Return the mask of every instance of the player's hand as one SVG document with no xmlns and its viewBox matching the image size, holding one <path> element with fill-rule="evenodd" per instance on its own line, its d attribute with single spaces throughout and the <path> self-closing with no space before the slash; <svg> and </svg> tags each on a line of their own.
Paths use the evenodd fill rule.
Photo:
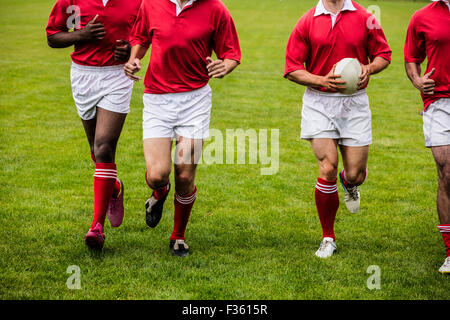
<svg viewBox="0 0 450 320">
<path fill-rule="evenodd" d="M 435 72 L 435 68 L 433 68 L 430 72 L 426 74 L 422 77 L 417 78 L 417 79 L 414 83 L 415 87 L 420 90 L 422 94 L 429 95 L 433 95 L 434 93 L 435 86 L 435 82 L 434 80 L 430 78 Z"/>
<path fill-rule="evenodd" d="M 131 50 L 131 46 L 127 41 L 123 40 L 117 40 L 116 42 L 117 44 L 114 51 L 114 58 L 116 61 L 125 62 L 129 60 Z"/>
<path fill-rule="evenodd" d="M 102 23 L 97 23 L 96 20 L 98 17 L 98 13 L 84 28 L 79 31 L 81 35 L 83 40 L 86 41 L 103 40 L 106 34 L 105 28 L 104 27 Z"/>
<path fill-rule="evenodd" d="M 336 91 L 344 90 L 347 88 L 343 85 L 347 82 L 338 79 L 342 76 L 334 74 L 336 66 L 336 65 L 337 64 L 335 64 L 332 69 L 326 76 L 322 77 L 321 81 L 320 86 L 326 88 L 327 90 Z"/>
<path fill-rule="evenodd" d="M 216 60 L 214 61 L 211 57 L 207 57 L 206 59 L 208 63 L 207 68 L 209 77 L 212 78 L 221 78 L 225 77 L 228 73 L 228 69 L 224 61 L 222 60 Z"/>
<path fill-rule="evenodd" d="M 370 65 L 365 65 L 361 64 L 362 72 L 360 76 L 360 80 L 358 83 L 358 90 L 360 90 L 367 86 L 368 83 L 370 78 L 371 73 L 372 73 Z"/>
<path fill-rule="evenodd" d="M 135 73 L 139 72 L 141 69 L 140 59 L 137 59 L 137 58 L 132 61 L 128 61 L 125 65 L 124 67 L 124 71 L 128 78 L 129 78 L 134 81 L 140 81 L 141 79 L 141 77 L 135 75 Z"/>
</svg>

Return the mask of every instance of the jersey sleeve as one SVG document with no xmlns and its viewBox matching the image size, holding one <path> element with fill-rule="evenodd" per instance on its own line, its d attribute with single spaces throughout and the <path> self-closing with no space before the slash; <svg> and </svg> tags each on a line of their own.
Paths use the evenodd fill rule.
<svg viewBox="0 0 450 320">
<path fill-rule="evenodd" d="M 148 6 L 149 1 L 143 1 L 141 5 L 138 13 L 133 27 L 130 36 L 130 41 L 129 41 L 132 46 L 139 45 L 148 48 L 150 47 L 152 41 L 150 31 L 150 27 L 149 16 L 150 12 Z"/>
<path fill-rule="evenodd" d="M 217 16 L 215 24 L 216 26 L 214 34 L 214 45 L 213 49 L 219 59 L 222 60 L 227 59 L 234 60 L 240 63 L 241 59 L 241 51 L 237 31 L 233 20 L 228 10 L 224 7 L 220 10 L 220 14 Z"/>
<path fill-rule="evenodd" d="M 389 46 L 385 35 L 380 25 L 376 20 L 374 16 L 368 17 L 373 19 L 373 23 L 368 26 L 368 56 L 371 62 L 377 57 L 381 57 L 390 62 L 391 62 L 392 51 Z"/>
<path fill-rule="evenodd" d="M 289 38 L 286 51 L 285 62 L 285 67 L 284 78 L 290 73 L 294 71 L 301 70 L 306 70 L 304 63 L 308 60 L 310 50 L 307 39 L 307 34 L 303 17 L 298 22 Z"/>
<path fill-rule="evenodd" d="M 58 0 L 54 6 L 50 14 L 46 30 L 47 37 L 55 34 L 61 32 L 65 32 L 69 31 L 67 26 L 67 22 L 70 16 L 67 12 L 70 5 L 66 0 Z"/>
<path fill-rule="evenodd" d="M 426 51 L 425 40 L 422 34 L 418 32 L 417 27 L 417 21 L 416 16 L 413 16 L 409 25 L 407 32 L 404 50 L 404 58 L 405 62 L 421 63 L 425 60 L 426 56 Z"/>
</svg>

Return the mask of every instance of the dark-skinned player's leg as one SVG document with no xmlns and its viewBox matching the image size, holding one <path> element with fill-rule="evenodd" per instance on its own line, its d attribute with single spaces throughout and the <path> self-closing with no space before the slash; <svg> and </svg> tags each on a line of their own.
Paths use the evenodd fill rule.
<svg viewBox="0 0 450 320">
<path fill-rule="evenodd" d="M 90 146 L 91 158 L 95 165 L 94 147 L 95 135 L 95 133 L 97 120 L 96 116 L 95 118 L 88 120 L 81 120 L 84 128 L 89 145 Z"/>
<path fill-rule="evenodd" d="M 96 168 L 94 176 L 94 217 L 92 225 L 85 239 L 88 246 L 94 249 L 102 249 L 104 242 L 104 238 L 103 229 L 106 215 L 110 201 L 113 195 L 117 178 L 117 172 L 115 160 L 116 147 L 126 118 L 126 114 L 117 113 L 105 110 L 101 108 L 97 108 L 97 118 L 94 141 L 94 155 L 96 162 Z"/>
<path fill-rule="evenodd" d="M 438 174 L 438 184 L 437 205 L 437 209 L 440 221 L 440 225 L 438 227 L 442 235 L 446 249 L 447 260 L 441 268 L 439 272 L 446 273 L 450 273 L 450 197 L 450 145 L 445 146 L 433 147 L 431 149 L 436 163 Z"/>
</svg>

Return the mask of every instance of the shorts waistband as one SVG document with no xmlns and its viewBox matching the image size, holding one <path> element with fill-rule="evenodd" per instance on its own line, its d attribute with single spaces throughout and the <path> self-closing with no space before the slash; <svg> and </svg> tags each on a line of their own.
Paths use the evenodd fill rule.
<svg viewBox="0 0 450 320">
<path fill-rule="evenodd" d="M 205 92 L 205 93 L 210 91 L 212 90 L 209 84 L 206 84 L 206 85 L 200 88 L 189 91 L 178 92 L 172 93 L 163 93 L 159 94 L 149 93 L 144 93 L 144 96 L 148 96 L 150 97 L 154 96 L 156 97 L 160 96 L 164 97 L 172 97 L 177 96 L 181 97 L 193 94 L 201 93 Z"/>
<path fill-rule="evenodd" d="M 339 92 L 326 92 L 311 88 L 312 87 L 307 87 L 305 93 L 307 92 L 324 96 L 329 97 L 335 97 L 339 98 L 346 97 L 353 97 L 361 95 L 366 94 L 366 89 L 364 89 L 360 90 L 353 94 L 343 94 Z"/>
<path fill-rule="evenodd" d="M 87 71 L 101 72 L 108 71 L 113 71 L 122 70 L 124 66 L 124 64 L 109 66 L 86 66 L 78 64 L 74 62 L 72 62 L 72 67 L 78 69 L 78 70 Z"/>
</svg>

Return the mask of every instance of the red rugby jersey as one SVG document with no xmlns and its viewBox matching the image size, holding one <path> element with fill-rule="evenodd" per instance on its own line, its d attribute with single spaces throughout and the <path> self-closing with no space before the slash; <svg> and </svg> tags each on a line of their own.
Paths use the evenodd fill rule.
<svg viewBox="0 0 450 320">
<path fill-rule="evenodd" d="M 145 78 L 145 92 L 155 94 L 173 93 L 191 91 L 205 86 L 209 80 L 206 57 L 211 56 L 213 49 L 219 59 L 230 59 L 240 62 L 241 54 L 237 32 L 230 13 L 222 2 L 218 0 L 196 0 L 191 5 L 184 7 L 180 14 L 176 15 L 176 4 L 168 0 L 144 0 L 132 32 L 131 45 L 152 46 L 151 51 L 150 63 Z"/>
<path fill-rule="evenodd" d="M 425 74 L 435 68 L 435 73 L 431 77 L 436 83 L 434 95 L 422 95 L 425 109 L 432 103 L 440 98 L 450 98 L 450 9 L 444 1 L 438 1 L 430 4 L 415 13 L 412 18 L 408 28 L 404 52 L 405 62 L 421 63 L 428 57 L 428 62 Z"/>
<path fill-rule="evenodd" d="M 316 6 L 301 17 L 289 39 L 286 52 L 285 77 L 290 73 L 297 70 L 306 70 L 313 74 L 323 76 L 329 73 L 333 66 L 343 58 L 355 58 L 366 65 L 376 57 L 381 57 L 390 62 L 392 53 L 383 31 L 371 13 L 354 1 L 348 1 L 347 5 L 355 9 L 342 11 L 337 16 L 333 27 L 332 18 L 327 14 L 316 15 Z M 318 88 L 322 91 L 326 91 L 326 88 Z"/>
<path fill-rule="evenodd" d="M 74 46 L 74 51 L 71 55 L 73 62 L 81 65 L 92 66 L 108 66 L 122 64 L 114 59 L 114 50 L 116 46 L 116 40 L 129 40 L 129 36 L 137 15 L 142 0 L 109 0 L 105 7 L 102 0 L 58 0 L 52 10 L 46 29 L 47 36 L 53 35 L 60 32 L 68 32 L 70 24 L 74 17 L 79 12 L 81 29 L 98 14 L 99 16 L 96 21 L 101 23 L 105 26 L 106 35 L 104 40 L 79 43 Z"/>
</svg>

